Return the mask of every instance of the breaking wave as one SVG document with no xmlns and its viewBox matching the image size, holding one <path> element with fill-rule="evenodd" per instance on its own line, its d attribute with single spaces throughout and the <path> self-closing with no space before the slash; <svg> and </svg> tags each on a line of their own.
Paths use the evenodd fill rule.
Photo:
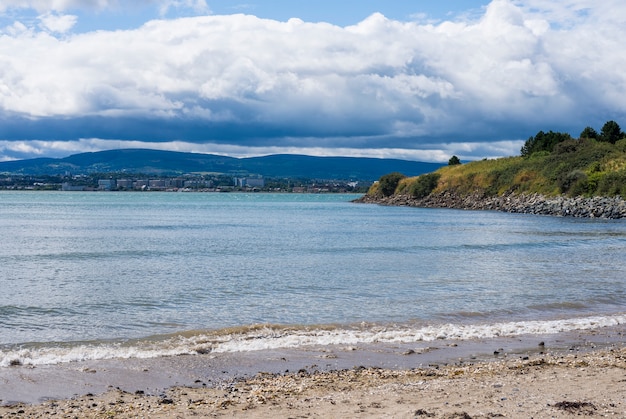
<svg viewBox="0 0 626 419">
<path fill-rule="evenodd" d="M 286 349 L 333 345 L 356 345 L 360 344 L 429 342 L 437 340 L 465 340 L 549 334 L 596 329 L 626 324 L 626 312 L 614 315 L 585 317 L 554 320 L 503 322 L 487 324 L 476 324 L 398 325 L 380 325 L 362 324 L 350 327 L 334 326 L 302 326 L 254 325 L 210 331 L 192 331 L 137 340 L 58 343 L 32 343 L 0 347 L 0 368 L 20 365 L 48 365 L 93 360 L 164 357 L 168 356 L 228 353 L 277 349 Z"/>
</svg>

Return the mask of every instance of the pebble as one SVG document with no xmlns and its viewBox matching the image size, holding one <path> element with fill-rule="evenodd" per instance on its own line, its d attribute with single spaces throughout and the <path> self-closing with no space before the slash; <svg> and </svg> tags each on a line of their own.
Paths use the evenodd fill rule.
<svg viewBox="0 0 626 419">
<path fill-rule="evenodd" d="M 483 193 L 477 193 L 467 196 L 462 196 L 447 192 L 433 194 L 421 199 L 416 199 L 409 195 L 393 195 L 389 197 L 375 197 L 366 195 L 355 202 L 373 203 L 396 206 L 407 206 L 437 208 L 450 208 L 476 210 L 493 210 L 516 213 L 584 218 L 620 219 L 626 217 L 626 201 L 620 197 L 568 197 L 563 195 L 552 197 L 536 194 L 517 194 L 513 193 L 495 196 L 488 196 Z"/>
</svg>

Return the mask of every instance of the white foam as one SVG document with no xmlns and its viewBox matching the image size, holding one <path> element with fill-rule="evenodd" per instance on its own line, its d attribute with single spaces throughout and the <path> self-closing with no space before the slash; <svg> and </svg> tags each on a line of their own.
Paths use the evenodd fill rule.
<svg viewBox="0 0 626 419">
<path fill-rule="evenodd" d="M 342 328 L 330 329 L 326 328 L 294 329 L 276 327 L 254 328 L 246 332 L 229 334 L 197 334 L 190 337 L 176 336 L 161 340 L 142 341 L 130 344 L 122 343 L 43 345 L 24 345 L 20 348 L 0 350 L 0 368 L 18 364 L 25 365 L 48 365 L 81 361 L 123 358 L 150 358 L 211 352 L 216 353 L 239 352 L 311 346 L 338 345 L 353 345 L 373 343 L 398 343 L 427 342 L 442 339 L 465 340 L 538 334 L 552 334 L 580 330 L 588 330 L 617 325 L 626 324 L 626 313 L 609 316 L 596 316 L 558 320 L 505 322 L 490 324 L 444 324 L 419 327 L 397 326 L 382 327 L 376 326 L 346 329 Z"/>
<path fill-rule="evenodd" d="M 101 344 L 68 346 L 28 347 L 15 350 L 0 350 L 0 367 L 5 367 L 13 365 L 50 365 L 82 361 L 112 359 L 147 358 L 153 358 L 163 356 L 171 356 L 197 353 L 191 349 L 161 344 L 156 344 L 152 346 L 143 343 L 135 346 L 123 346 L 119 344 Z"/>
<path fill-rule="evenodd" d="M 352 345 L 362 343 L 406 343 L 444 339 L 464 340 L 492 338 L 503 336 L 516 336 L 530 334 L 551 334 L 579 330 L 588 330 L 611 326 L 615 326 L 626 323 L 626 314 L 614 316 L 599 316 L 564 320 L 542 321 L 508 322 L 492 324 L 477 324 L 471 325 L 447 324 L 417 328 L 388 328 L 356 330 L 337 329 L 333 330 L 304 331 L 293 333 L 288 333 L 278 336 L 261 336 L 256 339 L 251 339 L 248 335 L 239 337 L 235 336 L 217 344 L 213 347 L 212 352 L 226 352 L 249 351 L 269 349 L 290 348 L 313 345 Z"/>
</svg>

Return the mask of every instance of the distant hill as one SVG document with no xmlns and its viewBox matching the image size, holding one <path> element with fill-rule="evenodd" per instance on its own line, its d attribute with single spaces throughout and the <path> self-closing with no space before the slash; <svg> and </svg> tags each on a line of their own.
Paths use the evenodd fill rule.
<svg viewBox="0 0 626 419">
<path fill-rule="evenodd" d="M 5 162 L 0 162 L 0 173 L 28 175 L 56 175 L 68 172 L 76 174 L 125 172 L 130 174 L 175 175 L 198 173 L 213 173 L 242 176 L 257 174 L 265 177 L 282 178 L 294 178 L 352 180 L 373 181 L 390 172 L 399 171 L 409 176 L 416 176 L 441 168 L 442 164 L 389 159 L 338 157 L 319 157 L 299 155 L 273 155 L 261 157 L 239 158 L 206 154 L 188 153 L 140 149 L 123 149 L 89 153 L 82 153 L 59 159 L 42 158 Z"/>
</svg>

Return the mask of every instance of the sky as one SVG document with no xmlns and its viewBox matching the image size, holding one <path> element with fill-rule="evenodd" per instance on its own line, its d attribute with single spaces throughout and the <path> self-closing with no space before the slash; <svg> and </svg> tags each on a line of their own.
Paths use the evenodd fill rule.
<svg viewBox="0 0 626 419">
<path fill-rule="evenodd" d="M 606 120 L 614 120 L 626 128 L 626 56 L 623 33 L 626 22 L 626 3 L 622 0 L 491 0 L 344 0 L 340 1 L 248 0 L 0 0 L 0 161 L 42 157 L 62 157 L 77 153 L 122 148 L 141 148 L 219 154 L 240 157 L 285 153 L 325 156 L 379 157 L 444 163 L 453 155 L 468 160 L 517 155 L 525 140 L 540 130 L 567 132 L 576 137 L 588 125 L 599 131 Z"/>
</svg>

